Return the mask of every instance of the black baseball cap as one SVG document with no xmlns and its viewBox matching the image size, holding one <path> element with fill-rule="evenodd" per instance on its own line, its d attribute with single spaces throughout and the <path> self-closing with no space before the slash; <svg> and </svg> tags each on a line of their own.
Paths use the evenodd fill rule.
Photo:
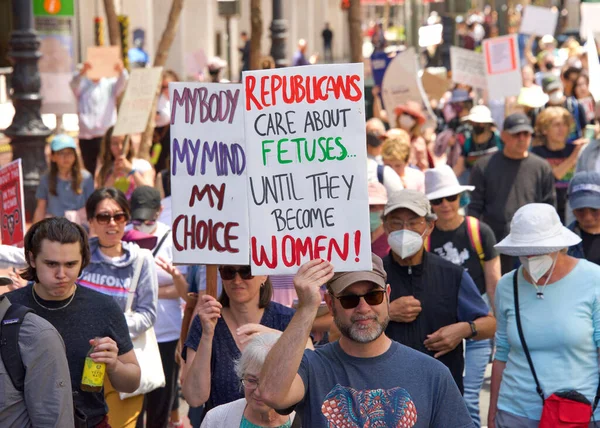
<svg viewBox="0 0 600 428">
<path fill-rule="evenodd" d="M 137 188 L 136 188 L 132 194 L 130 202 L 131 206 L 131 218 L 134 220 L 153 220 L 156 215 L 157 211 L 159 211 L 161 206 L 161 199 L 159 191 L 149 186 L 142 186 Z"/>
<path fill-rule="evenodd" d="M 516 134 L 521 132 L 526 131 L 532 134 L 534 133 L 530 120 L 525 114 L 519 113 L 514 113 L 505 118 L 503 130 L 511 134 Z"/>
</svg>

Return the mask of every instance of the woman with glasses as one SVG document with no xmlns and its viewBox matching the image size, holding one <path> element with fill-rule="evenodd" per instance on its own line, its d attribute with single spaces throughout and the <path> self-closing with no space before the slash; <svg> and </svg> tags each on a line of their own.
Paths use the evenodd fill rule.
<svg viewBox="0 0 600 428">
<path fill-rule="evenodd" d="M 283 331 L 291 320 L 294 310 L 272 301 L 272 285 L 267 275 L 253 276 L 249 266 L 237 266 L 223 265 L 218 268 L 223 285 L 223 290 L 218 300 L 209 295 L 201 295 L 198 305 L 198 314 L 193 321 L 182 354 L 185 361 L 184 371 L 183 393 L 189 405 L 193 407 L 204 405 L 205 413 L 217 406 L 243 398 L 233 364 L 241 356 L 241 351 L 253 336 L 274 330 Z"/>
<path fill-rule="evenodd" d="M 295 416 L 294 411 L 289 415 L 280 415 L 273 409 L 269 407 L 262 401 L 258 388 L 262 367 L 269 352 L 281 335 L 278 331 L 259 335 L 253 338 L 243 351 L 240 359 L 235 362 L 235 374 L 241 382 L 241 387 L 245 396 L 237 400 L 217 407 L 208 412 L 200 428 L 220 428 L 239 427 L 243 428 L 266 427 L 272 427 L 287 428 L 291 426 Z"/>
<path fill-rule="evenodd" d="M 136 267 L 140 270 L 131 312 L 125 313 L 130 335 L 133 339 L 152 327 L 156 320 L 158 293 L 158 283 L 154 260 L 150 251 L 142 249 L 135 244 L 122 241 L 126 224 L 130 217 L 130 207 L 125 195 L 119 190 L 112 188 L 101 188 L 94 191 L 86 203 L 86 210 L 90 227 L 96 236 L 89 241 L 91 258 L 88 266 L 84 268 L 80 281 L 81 285 L 113 297 L 123 311 L 125 311 L 129 289 L 134 286 L 132 281 Z M 112 427 L 135 427 L 137 418 L 141 410 L 143 402 L 143 394 L 122 401 L 108 379 L 105 382 L 105 395 L 109 410 L 109 422 Z"/>
<path fill-rule="evenodd" d="M 425 240 L 425 249 L 465 269 L 470 275 L 486 303 L 493 309 L 494 296 L 496 284 L 501 276 L 499 255 L 494 248 L 496 240 L 490 227 L 477 219 L 459 214 L 460 197 L 463 192 L 474 190 L 473 186 L 461 186 L 450 166 L 444 165 L 425 171 L 426 195 L 437 218 L 433 231 Z M 484 373 L 492 352 L 492 339 L 476 341 L 467 339 L 465 350 L 465 370 L 463 378 L 464 396 L 467 407 L 476 426 L 480 427 L 479 397 L 484 378 Z"/>
</svg>

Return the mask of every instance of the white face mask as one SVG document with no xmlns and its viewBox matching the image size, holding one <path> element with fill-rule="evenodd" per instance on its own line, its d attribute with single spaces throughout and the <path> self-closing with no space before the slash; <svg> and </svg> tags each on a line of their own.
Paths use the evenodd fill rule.
<svg viewBox="0 0 600 428">
<path fill-rule="evenodd" d="M 402 229 L 402 230 L 391 232 L 388 237 L 388 243 L 393 251 L 400 256 L 401 259 L 405 259 L 412 256 L 418 252 L 424 245 L 422 236 L 415 232 L 407 229 Z"/>
<path fill-rule="evenodd" d="M 535 283 L 551 269 L 554 263 L 554 258 L 550 255 L 541 255 L 539 256 L 527 257 L 521 256 L 519 258 L 524 268 L 529 274 Z"/>
<path fill-rule="evenodd" d="M 134 228 L 139 231 L 150 235 L 153 233 L 155 228 L 156 228 L 156 224 L 152 225 L 149 226 L 143 223 L 141 224 L 134 227 Z"/>
<path fill-rule="evenodd" d="M 554 104 L 562 102 L 563 100 L 564 95 L 562 91 L 559 90 L 549 94 L 549 102 Z"/>
<path fill-rule="evenodd" d="M 399 119 L 399 123 L 400 127 L 401 128 L 408 131 L 412 130 L 412 129 L 416 123 L 416 120 L 411 116 L 406 114 L 402 114 Z"/>
</svg>

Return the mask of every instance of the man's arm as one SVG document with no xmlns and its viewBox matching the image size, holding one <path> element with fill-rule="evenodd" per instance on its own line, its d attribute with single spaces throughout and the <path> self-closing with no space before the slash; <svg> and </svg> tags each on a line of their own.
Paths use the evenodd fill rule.
<svg viewBox="0 0 600 428">
<path fill-rule="evenodd" d="M 283 409 L 291 407 L 301 401 L 305 394 L 305 385 L 298 373 L 304 350 L 307 341 L 319 306 L 321 302 L 320 286 L 328 281 L 333 275 L 333 267 L 329 262 L 316 259 L 308 262 L 301 266 L 294 279 L 294 284 L 298 297 L 299 303 L 298 308 L 286 330 L 269 353 L 261 370 L 259 387 L 260 395 L 267 405 L 276 409 Z"/>
<path fill-rule="evenodd" d="M 484 273 L 486 288 L 486 293 L 490 303 L 490 308 L 494 314 L 495 312 L 495 301 L 494 303 L 495 295 L 496 285 L 501 276 L 501 268 L 500 257 L 498 256 L 488 261 L 484 262 Z"/>
<path fill-rule="evenodd" d="M 464 270 L 458 296 L 458 309 L 457 314 L 459 322 L 463 322 L 468 324 L 468 322 L 474 322 L 477 330 L 477 334 L 472 340 L 481 340 L 493 337 L 496 330 L 496 321 L 493 315 L 489 312 L 489 308 L 483 299 L 476 285 L 468 273 Z"/>
<path fill-rule="evenodd" d="M 19 338 L 22 359 L 26 369 L 24 385 L 24 398 L 29 416 L 34 427 L 74 427 L 73 402 L 69 368 L 66 356 L 64 343 L 59 333 L 49 325 L 41 331 L 33 325 L 28 315 L 21 327 Z M 29 327 L 33 327 L 32 334 L 26 334 Z"/>
<path fill-rule="evenodd" d="M 468 206 L 468 215 L 477 218 L 481 218 L 483 212 L 485 200 L 485 193 L 486 189 L 485 184 L 485 177 L 482 169 L 481 160 L 478 160 L 471 170 L 470 179 L 470 185 L 475 186 L 475 189 L 471 193 L 471 200 Z"/>
</svg>

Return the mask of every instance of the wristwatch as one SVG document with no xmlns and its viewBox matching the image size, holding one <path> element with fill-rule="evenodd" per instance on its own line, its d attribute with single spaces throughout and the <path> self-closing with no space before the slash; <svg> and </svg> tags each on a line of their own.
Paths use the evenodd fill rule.
<svg viewBox="0 0 600 428">
<path fill-rule="evenodd" d="M 468 322 L 471 329 L 471 335 L 467 338 L 470 339 L 474 338 L 477 334 L 478 333 L 477 330 L 475 323 L 472 321 L 470 321 Z"/>
</svg>

